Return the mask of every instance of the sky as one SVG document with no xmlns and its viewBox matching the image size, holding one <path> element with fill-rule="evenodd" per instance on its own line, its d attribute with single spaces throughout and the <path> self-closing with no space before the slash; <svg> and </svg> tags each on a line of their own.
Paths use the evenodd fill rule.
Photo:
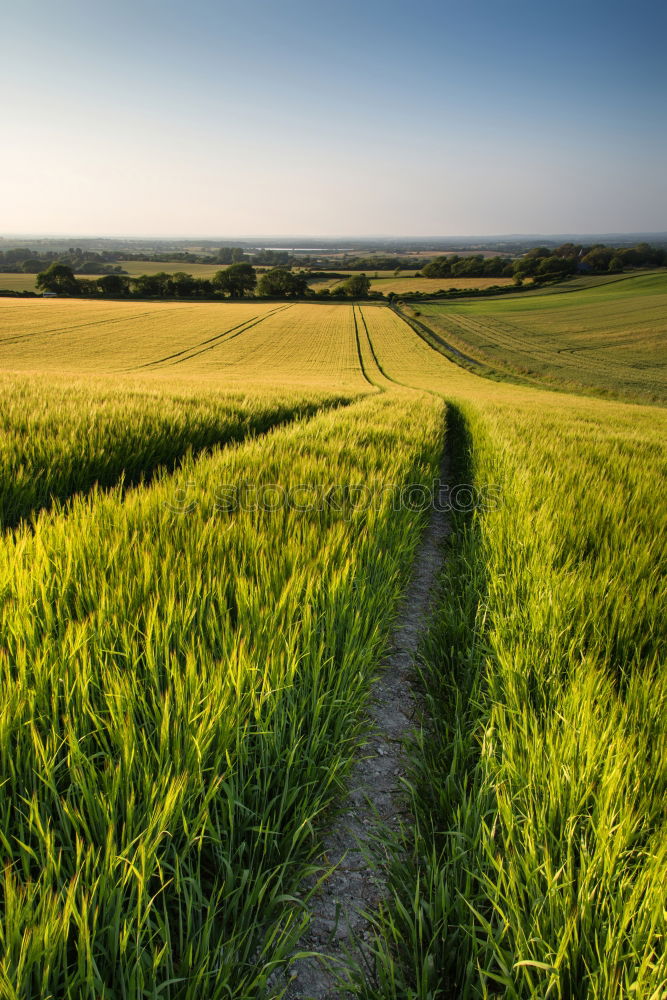
<svg viewBox="0 0 667 1000">
<path fill-rule="evenodd" d="M 75 0 L 0 0 L 0 234 L 25 234 L 224 237 L 245 235 L 406 236 L 667 231 L 667 4 L 662 0 L 551 0 L 422 0 L 418 4 L 391 0 L 187 0 L 117 0 L 112 4 Z"/>
</svg>

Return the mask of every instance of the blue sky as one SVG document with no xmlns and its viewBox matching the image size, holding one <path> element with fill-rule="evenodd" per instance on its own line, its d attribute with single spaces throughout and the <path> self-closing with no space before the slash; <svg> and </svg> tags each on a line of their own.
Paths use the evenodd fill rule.
<svg viewBox="0 0 667 1000">
<path fill-rule="evenodd" d="M 246 234 L 420 235 L 667 230 L 667 69 L 667 5 L 662 2 L 473 0 L 408 3 L 342 0 L 335 4 L 301 0 L 191 1 L 120 0 L 112 5 L 66 0 L 22 0 L 1 12 L 0 83 L 4 97 L 0 163 L 0 232 L 225 236 Z"/>
</svg>

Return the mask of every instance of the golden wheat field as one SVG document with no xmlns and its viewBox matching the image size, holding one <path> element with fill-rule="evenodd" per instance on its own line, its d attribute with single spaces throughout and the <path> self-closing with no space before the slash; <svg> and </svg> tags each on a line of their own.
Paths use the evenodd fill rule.
<svg viewBox="0 0 667 1000">
<path fill-rule="evenodd" d="M 68 300 L 6 300 L 0 300 L 0 365 L 9 370 L 151 375 L 206 378 L 225 383 L 249 383 L 335 386 L 362 390 L 365 383 L 359 367 L 352 306 L 261 303 L 215 304 L 97 302 Z"/>
<path fill-rule="evenodd" d="M 513 282 L 512 277 L 471 277 L 463 276 L 451 278 L 431 278 L 418 275 L 414 277 L 391 277 L 373 278 L 370 274 L 371 280 L 371 290 L 381 292 L 387 295 L 391 293 L 402 295 L 417 292 L 427 295 L 434 294 L 440 291 L 448 291 L 453 289 L 464 290 L 473 290 L 486 289 L 493 286 L 510 286 Z"/>
</svg>

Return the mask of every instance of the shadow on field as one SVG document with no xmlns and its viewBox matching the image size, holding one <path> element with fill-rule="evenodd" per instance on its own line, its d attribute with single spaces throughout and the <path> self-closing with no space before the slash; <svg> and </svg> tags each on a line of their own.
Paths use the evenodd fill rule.
<svg viewBox="0 0 667 1000">
<path fill-rule="evenodd" d="M 107 492 L 119 486 L 123 494 L 130 488 L 147 486 L 160 475 L 172 475 L 187 459 L 209 455 L 219 448 L 249 440 L 301 419 L 308 419 L 322 411 L 349 405 L 351 400 L 342 397 L 324 404 L 320 401 L 305 402 L 297 406 L 287 405 L 259 413 L 236 414 L 234 419 L 201 423 L 185 431 L 165 425 L 159 428 L 159 433 L 138 438 L 129 425 L 126 438 L 117 435 L 111 446 L 63 455 L 57 466 L 35 468 L 32 475 L 0 482 L 0 530 L 8 531 L 33 521 L 41 512 L 62 508 L 63 514 L 75 499 L 97 490 Z"/>
</svg>

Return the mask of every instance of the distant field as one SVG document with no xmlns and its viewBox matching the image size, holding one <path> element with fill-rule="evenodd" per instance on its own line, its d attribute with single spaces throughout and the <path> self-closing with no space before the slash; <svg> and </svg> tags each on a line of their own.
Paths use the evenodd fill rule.
<svg viewBox="0 0 667 1000">
<path fill-rule="evenodd" d="M 0 273 L 0 290 L 19 291 L 36 291 L 36 274 L 22 274 Z"/>
<path fill-rule="evenodd" d="M 337 285 L 341 284 L 341 279 L 337 278 L 326 279 L 309 283 L 309 288 L 315 291 L 319 291 L 326 288 L 331 289 L 335 288 Z"/>
<path fill-rule="evenodd" d="M 460 289 L 483 289 L 493 286 L 504 286 L 513 284 L 513 279 L 500 277 L 495 278 L 477 277 L 467 278 L 463 277 L 453 278 L 400 277 L 377 278 L 371 281 L 371 290 L 386 293 L 405 294 L 416 291 L 428 294 L 434 294 L 441 290 Z"/>
<path fill-rule="evenodd" d="M 357 274 L 365 273 L 371 279 L 394 278 L 394 271 L 384 270 L 376 270 L 368 269 L 363 271 L 358 270 L 346 272 L 338 272 L 343 276 L 309 282 L 309 288 L 313 290 L 317 291 L 327 288 L 332 289 L 343 283 L 347 277 Z M 420 272 L 413 270 L 405 270 L 401 272 L 401 277 L 412 277 Z M 297 266 L 291 269 L 296 272 L 300 270 Z"/>
<path fill-rule="evenodd" d="M 418 306 L 419 318 L 448 344 L 480 363 L 481 374 L 487 368 L 562 387 L 588 390 L 600 394 L 656 401 L 667 401 L 667 272 L 654 272 L 603 282 L 588 278 L 588 286 L 572 283 L 575 290 L 567 292 L 560 286 L 540 294 L 529 293 L 505 298 L 466 302 L 423 303 Z"/>
<path fill-rule="evenodd" d="M 371 279 L 378 278 L 395 278 L 395 270 L 375 270 L 372 268 L 360 269 L 342 272 L 341 270 L 339 273 L 347 276 L 364 273 Z M 413 277 L 420 274 L 419 270 L 411 269 L 401 269 L 401 274 L 397 277 Z"/>
<path fill-rule="evenodd" d="M 202 264 L 179 262 L 132 261 L 118 260 L 117 264 L 132 277 L 163 272 L 169 274 L 181 272 L 202 278 L 210 278 L 218 271 L 224 268 L 228 265 L 216 264 Z"/>
<path fill-rule="evenodd" d="M 460 289 L 475 289 L 486 288 L 496 285 L 505 285 L 512 284 L 512 278 L 429 278 L 418 276 L 418 272 L 403 271 L 400 277 L 395 277 L 393 272 L 373 272 L 369 270 L 365 272 L 371 280 L 371 290 L 384 293 L 407 294 L 411 292 L 422 292 L 428 294 L 435 294 L 441 290 Z M 315 290 L 320 290 L 324 288 L 334 289 L 342 284 L 345 279 L 327 279 L 322 281 L 312 283 L 310 287 Z M 353 274 L 362 272 L 349 272 Z"/>
</svg>

